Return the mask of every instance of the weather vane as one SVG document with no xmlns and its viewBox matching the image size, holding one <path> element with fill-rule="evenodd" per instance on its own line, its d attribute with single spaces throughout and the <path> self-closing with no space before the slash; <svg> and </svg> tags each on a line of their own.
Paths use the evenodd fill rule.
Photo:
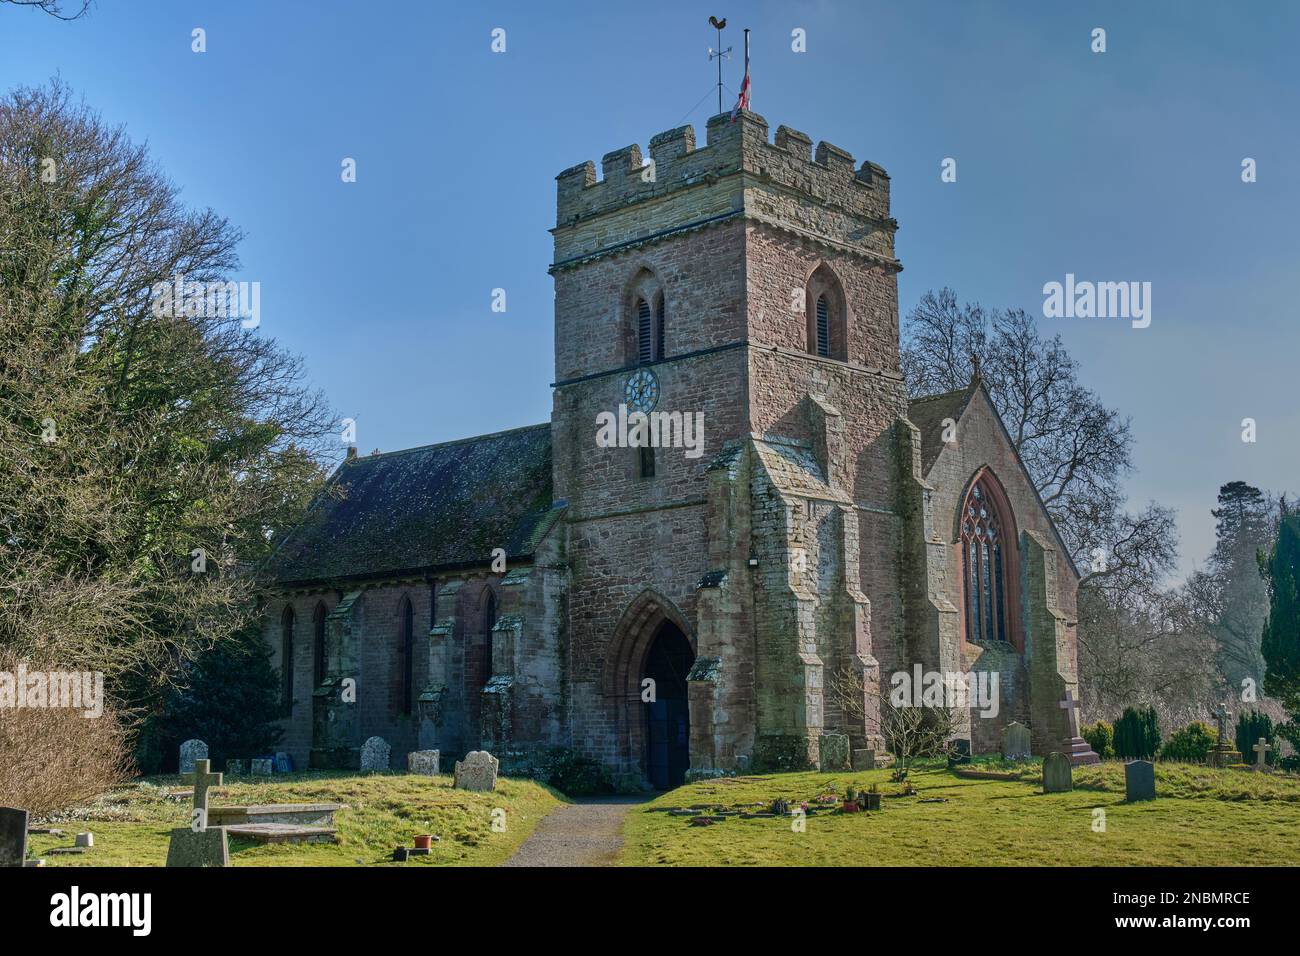
<svg viewBox="0 0 1300 956">
<path fill-rule="evenodd" d="M 732 48 L 728 47 L 724 51 L 721 47 L 721 33 L 728 23 L 725 18 L 719 19 L 714 16 L 709 16 L 709 22 L 717 31 L 717 49 L 709 48 L 708 55 L 710 61 L 717 60 L 718 114 L 722 113 L 723 105 L 722 60 L 730 57 Z"/>
</svg>

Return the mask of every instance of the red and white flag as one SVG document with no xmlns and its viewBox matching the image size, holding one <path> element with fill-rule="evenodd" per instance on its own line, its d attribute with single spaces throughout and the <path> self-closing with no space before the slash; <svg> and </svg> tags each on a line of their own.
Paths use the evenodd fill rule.
<svg viewBox="0 0 1300 956">
<path fill-rule="evenodd" d="M 744 32 L 745 54 L 745 67 L 743 80 L 737 102 L 731 112 L 731 121 L 734 122 L 740 111 L 750 109 L 750 84 L 748 28 Z"/>
</svg>

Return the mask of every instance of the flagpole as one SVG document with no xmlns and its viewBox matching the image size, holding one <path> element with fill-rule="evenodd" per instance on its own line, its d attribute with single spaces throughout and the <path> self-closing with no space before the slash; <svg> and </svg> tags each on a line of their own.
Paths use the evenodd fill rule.
<svg viewBox="0 0 1300 956">
<path fill-rule="evenodd" d="M 745 28 L 743 32 L 744 36 L 744 77 L 747 81 L 749 74 L 749 28 Z M 746 108 L 749 108 L 749 104 L 746 104 Z"/>
</svg>

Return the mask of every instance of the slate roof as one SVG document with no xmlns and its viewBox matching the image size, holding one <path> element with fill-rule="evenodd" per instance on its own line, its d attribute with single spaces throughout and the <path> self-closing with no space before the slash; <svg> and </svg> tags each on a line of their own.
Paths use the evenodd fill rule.
<svg viewBox="0 0 1300 956">
<path fill-rule="evenodd" d="M 283 586 L 488 564 L 493 548 L 505 548 L 508 559 L 528 557 L 561 513 L 552 506 L 551 434 L 549 423 L 482 436 L 347 460 L 340 466 L 302 524 L 286 535 L 262 571 L 265 581 Z"/>
<path fill-rule="evenodd" d="M 944 446 L 943 435 L 943 421 L 948 418 L 959 420 L 977 385 L 973 384 L 956 390 L 916 399 L 909 403 L 908 418 L 920 430 L 921 440 L 922 474 L 928 474 Z"/>
</svg>

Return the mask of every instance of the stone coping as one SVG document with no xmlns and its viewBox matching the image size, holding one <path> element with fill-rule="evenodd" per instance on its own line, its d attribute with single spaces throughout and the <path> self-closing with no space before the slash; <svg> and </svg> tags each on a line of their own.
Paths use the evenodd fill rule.
<svg viewBox="0 0 1300 956">
<path fill-rule="evenodd" d="M 209 814 L 220 812 L 225 813 L 238 812 L 251 816 L 295 812 L 309 812 L 314 813 L 333 812 L 348 808 L 346 804 L 328 803 L 298 803 L 294 804 L 274 804 L 264 805 L 211 807 Z"/>
</svg>

